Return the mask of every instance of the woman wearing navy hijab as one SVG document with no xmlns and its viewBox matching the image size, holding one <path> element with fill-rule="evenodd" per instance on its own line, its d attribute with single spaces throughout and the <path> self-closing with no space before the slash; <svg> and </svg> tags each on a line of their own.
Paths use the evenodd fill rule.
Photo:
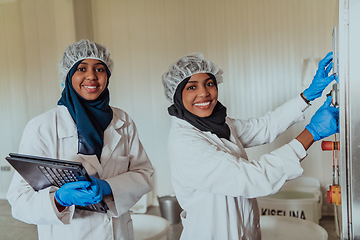
<svg viewBox="0 0 360 240">
<path fill-rule="evenodd" d="M 13 217 L 30 224 L 37 224 L 39 239 L 134 239 L 133 229 L 129 210 L 141 197 L 152 189 L 151 178 L 153 168 L 139 139 L 136 127 L 131 118 L 122 110 L 109 105 L 110 100 L 108 87 L 113 65 L 109 52 L 105 46 L 86 40 L 82 40 L 67 47 L 58 65 L 60 70 L 62 84 L 64 88 L 57 107 L 34 118 L 27 124 L 22 137 L 18 153 L 81 162 L 91 176 L 92 182 L 81 181 L 66 184 L 59 188 L 53 186 L 39 191 L 34 191 L 20 175 L 15 173 L 7 194 L 7 198 L 12 207 Z M 102 200 L 110 207 L 106 214 L 76 209 L 75 205 L 84 206 L 94 204 Z"/>
</svg>

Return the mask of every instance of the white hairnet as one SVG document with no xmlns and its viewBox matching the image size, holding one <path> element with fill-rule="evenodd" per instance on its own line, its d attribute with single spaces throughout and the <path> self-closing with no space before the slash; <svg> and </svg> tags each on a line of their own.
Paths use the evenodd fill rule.
<svg viewBox="0 0 360 240">
<path fill-rule="evenodd" d="M 60 71 L 60 77 L 61 85 L 64 86 L 65 80 L 68 73 L 75 63 L 86 58 L 97 59 L 101 61 L 106 64 L 111 74 L 113 67 L 113 62 L 107 49 L 106 46 L 98 44 L 99 43 L 92 42 L 86 39 L 83 39 L 78 42 L 72 44 L 68 46 L 64 52 L 62 59 L 58 62 L 58 67 Z"/>
<path fill-rule="evenodd" d="M 224 82 L 222 77 L 223 71 L 219 67 L 207 59 L 200 53 L 192 53 L 194 54 L 187 55 L 181 58 L 175 63 L 171 64 L 168 71 L 162 75 L 162 81 L 164 88 L 166 98 L 173 104 L 173 98 L 176 89 L 179 83 L 183 81 L 186 78 L 198 73 L 210 73 L 216 77 L 217 84 Z"/>
</svg>

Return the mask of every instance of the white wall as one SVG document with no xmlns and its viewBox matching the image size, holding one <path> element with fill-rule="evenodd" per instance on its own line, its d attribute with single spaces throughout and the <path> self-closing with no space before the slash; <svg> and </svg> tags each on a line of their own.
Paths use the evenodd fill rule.
<svg viewBox="0 0 360 240">
<path fill-rule="evenodd" d="M 316 62 L 331 50 L 331 37 L 336 0 L 135 0 L 92 0 L 90 17 L 92 30 L 89 38 L 107 46 L 115 63 L 114 72 L 110 80 L 111 104 L 127 111 L 137 124 L 142 141 L 155 168 L 154 179 L 155 183 L 154 196 L 172 193 L 169 164 L 167 158 L 166 147 L 167 137 L 170 121 L 167 111 L 169 104 L 164 97 L 161 76 L 170 64 L 185 54 L 200 51 L 224 70 L 224 83 L 219 86 L 219 99 L 228 109 L 228 116 L 239 118 L 258 117 L 296 96 L 310 83 L 316 69 Z M 56 64 L 66 46 L 76 40 L 79 32 L 74 25 L 74 8 L 71 0 L 29 0 L 0 4 L 0 56 L 1 110 L 0 126 L 2 134 L 0 148 L 0 166 L 7 166 L 4 158 L 9 152 L 16 151 L 24 126 L 28 120 L 46 110 L 55 106 L 60 94 Z M 315 143 L 308 152 L 309 156 L 302 162 L 305 169 L 304 175 L 318 178 L 323 186 L 324 194 L 326 185 L 331 183 L 331 174 L 332 154 L 321 152 L 320 143 Z M 291 128 L 272 144 L 248 150 L 250 157 L 255 158 L 290 141 L 300 133 L 324 98 L 313 104 L 306 114 L 308 118 L 305 122 Z M 12 173 L 0 172 L 0 197 L 5 195 Z M 325 203 L 324 211 L 330 211 Z"/>
</svg>

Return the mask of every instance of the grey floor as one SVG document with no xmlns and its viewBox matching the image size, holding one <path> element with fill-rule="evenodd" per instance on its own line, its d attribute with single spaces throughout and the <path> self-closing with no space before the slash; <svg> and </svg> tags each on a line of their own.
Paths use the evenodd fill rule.
<svg viewBox="0 0 360 240">
<path fill-rule="evenodd" d="M 37 235 L 36 226 L 27 224 L 12 218 L 11 213 L 10 206 L 6 200 L 0 199 L 0 240 L 37 240 Z M 329 236 L 328 240 L 336 240 L 340 239 L 335 233 L 335 226 L 334 222 L 333 217 L 329 216 L 323 216 L 320 221 L 320 225 L 327 231 Z M 182 231 L 182 227 L 181 223 L 177 224 L 170 225 L 170 229 L 167 235 L 167 240 L 178 240 Z M 160 211 L 158 207 L 152 206 L 148 208 L 147 214 L 155 215 L 160 216 Z"/>
</svg>

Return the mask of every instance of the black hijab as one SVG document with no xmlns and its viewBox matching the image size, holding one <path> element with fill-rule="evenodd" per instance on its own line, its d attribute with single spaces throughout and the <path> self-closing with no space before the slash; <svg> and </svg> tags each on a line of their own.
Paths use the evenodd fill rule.
<svg viewBox="0 0 360 240">
<path fill-rule="evenodd" d="M 67 75 L 65 83 L 65 88 L 63 89 L 62 96 L 58 102 L 58 105 L 64 105 L 68 110 L 73 119 L 76 124 L 78 135 L 78 153 L 89 155 L 96 155 L 100 162 L 100 159 L 103 146 L 104 131 L 110 123 L 113 117 L 113 113 L 109 103 L 110 100 L 108 87 L 109 79 L 111 74 L 106 64 L 102 63 L 105 67 L 107 73 L 108 79 L 106 87 L 96 100 L 87 100 L 80 96 L 73 87 L 72 82 L 72 75 L 76 72 L 78 65 L 84 60 L 80 60 L 72 67 Z"/>
<path fill-rule="evenodd" d="M 191 77 L 188 77 L 181 82 L 177 87 L 174 96 L 174 104 L 169 107 L 168 111 L 171 116 L 175 116 L 188 122 L 195 127 L 202 131 L 209 131 L 214 134 L 215 134 L 220 138 L 224 138 L 229 140 L 230 136 L 230 130 L 228 126 L 225 121 L 226 121 L 226 107 L 224 106 L 218 101 L 211 115 L 207 117 L 200 117 L 188 111 L 183 104 L 182 97 L 182 92 Z M 215 76 L 209 73 L 207 73 L 213 81 L 217 89 L 217 84 Z"/>
</svg>

